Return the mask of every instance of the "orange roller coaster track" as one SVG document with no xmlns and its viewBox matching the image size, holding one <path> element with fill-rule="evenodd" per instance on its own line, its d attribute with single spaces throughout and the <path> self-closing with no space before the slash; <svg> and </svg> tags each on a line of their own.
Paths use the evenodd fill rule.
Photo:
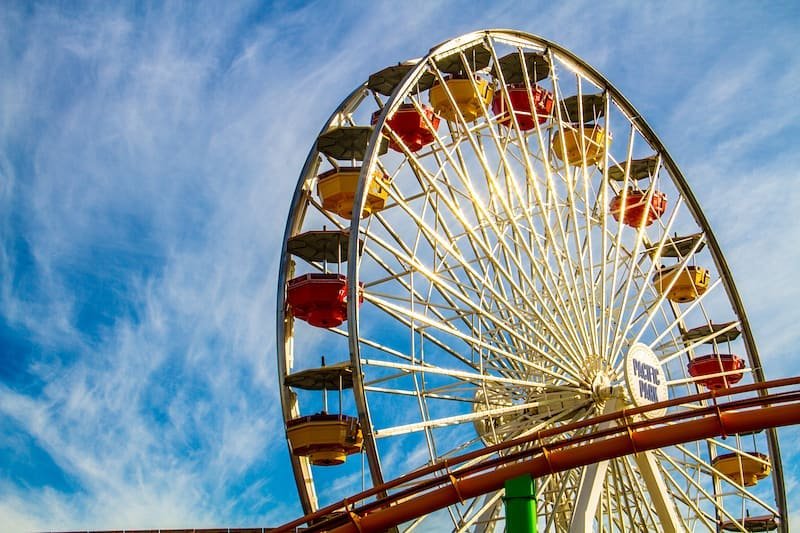
<svg viewBox="0 0 800 533">
<path fill-rule="evenodd" d="M 307 525 L 302 531 L 326 531 L 334 533 L 356 533 L 384 530 L 467 499 L 501 489 L 505 481 L 526 474 L 537 477 L 627 455 L 717 436 L 723 436 L 800 423 L 800 377 L 795 377 L 718 390 L 656 403 L 643 407 L 628 409 L 521 437 L 475 451 L 420 469 L 321 509 L 277 528 L 274 532 L 290 532 Z M 636 420 L 634 416 L 700 401 L 710 402 L 707 406 L 673 413 L 657 418 Z M 541 441 L 608 421 L 617 422 L 614 427 L 541 445 Z M 370 502 L 366 500 L 402 486 L 402 489 Z M 757 391 L 759 396 L 736 399 L 736 395 Z M 794 390 L 774 392 L 768 390 L 794 386 Z M 480 462 L 459 468 L 454 467 L 482 458 Z M 501 456 L 491 456 L 514 448 L 518 449 Z M 718 401 L 723 397 L 735 398 L 724 402 Z"/>
</svg>

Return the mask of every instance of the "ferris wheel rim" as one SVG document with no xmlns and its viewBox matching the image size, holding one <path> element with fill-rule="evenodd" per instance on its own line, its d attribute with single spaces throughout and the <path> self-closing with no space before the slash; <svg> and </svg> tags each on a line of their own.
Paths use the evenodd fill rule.
<svg viewBox="0 0 800 533">
<path fill-rule="evenodd" d="M 567 50 L 552 42 L 527 33 L 507 30 L 486 30 L 468 34 L 436 46 L 410 70 L 383 107 L 363 160 L 356 197 L 363 204 L 371 173 L 375 166 L 378 157 L 377 148 L 386 117 L 402 102 L 402 96 L 412 85 L 416 76 L 426 68 L 426 61 L 437 53 L 452 47 L 497 35 L 526 39 L 568 58 L 585 71 L 591 74 L 607 92 L 613 96 L 615 103 L 633 117 L 639 116 L 635 109 L 613 85 L 589 65 Z M 706 239 L 730 300 L 741 323 L 749 359 L 754 362 L 753 374 L 758 381 L 764 381 L 763 374 L 745 310 L 735 286 L 729 269 L 711 228 L 684 177 L 661 141 L 644 120 L 636 120 L 641 133 L 663 158 L 664 163 Z M 350 247 L 348 261 L 349 296 L 348 301 L 348 325 L 351 361 L 357 378 L 354 390 L 360 419 L 364 421 L 367 453 L 373 475 L 373 481 L 379 480 L 381 475 L 380 458 L 372 433 L 372 423 L 365 391 L 360 387 L 363 383 L 358 329 L 359 323 L 358 290 L 358 248 L 351 243 L 358 242 L 359 232 L 360 208 L 355 208 L 350 223 Z M 781 514 L 785 515 L 785 496 L 782 483 L 782 470 L 776 438 L 772 430 L 768 438 L 774 469 L 773 480 Z M 303 178 L 308 170 L 310 162 L 316 155 L 312 148 L 293 200 L 292 213 L 299 204 Z M 324 127 L 323 132 L 355 94 L 365 91 L 363 83 L 346 99 Z M 289 222 L 284 240 L 283 258 L 287 258 L 286 243 L 293 231 Z M 278 309 L 278 330 L 282 331 L 284 317 L 283 310 Z M 283 268 L 280 279 L 283 283 L 287 280 Z M 284 286 L 279 283 L 279 298 Z M 279 350 L 283 339 L 279 336 Z"/>
<path fill-rule="evenodd" d="M 305 177 L 313 172 L 317 163 L 316 138 L 303 165 L 292 199 L 282 241 L 281 260 L 277 283 L 276 329 L 277 365 L 282 416 L 285 424 L 293 417 L 289 388 L 282 381 L 288 373 L 286 346 L 287 341 L 285 327 L 287 317 L 284 302 L 285 290 L 291 258 L 288 248 L 289 239 L 298 230 L 305 207 L 302 202 Z M 310 467 L 300 458 L 290 453 L 289 457 L 295 479 L 309 479 L 305 491 L 297 489 L 303 511 L 309 513 L 317 509 L 318 503 Z M 352 91 L 331 114 L 321 129 L 318 135 L 327 130 L 338 116 L 348 109 L 356 106 L 364 97 L 366 82 Z"/>
</svg>

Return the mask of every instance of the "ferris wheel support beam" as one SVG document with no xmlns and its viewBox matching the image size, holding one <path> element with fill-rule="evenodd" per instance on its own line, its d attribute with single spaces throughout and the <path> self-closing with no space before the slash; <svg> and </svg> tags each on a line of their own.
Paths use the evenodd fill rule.
<svg viewBox="0 0 800 533">
<path fill-rule="evenodd" d="M 648 451 L 633 455 L 635 460 L 656 510 L 660 521 L 660 526 L 665 533 L 681 533 L 685 531 L 676 511 L 674 502 L 668 498 L 669 491 L 663 477 L 659 471 L 657 463 L 652 452 Z"/>
<path fill-rule="evenodd" d="M 570 523 L 569 532 L 576 533 L 592 532 L 594 520 L 601 495 L 609 464 L 609 460 L 592 463 L 583 469 L 573 514 Z M 603 414 L 608 414 L 618 410 L 620 402 L 615 398 L 606 403 Z M 609 421 L 598 425 L 597 432 L 612 427 L 614 421 Z"/>
<path fill-rule="evenodd" d="M 594 463 L 585 467 L 581 476 L 580 487 L 575 505 L 575 511 L 572 516 L 569 529 L 570 533 L 587 533 L 593 531 L 594 518 L 604 485 L 603 482 L 607 473 L 609 460 Z"/>
</svg>

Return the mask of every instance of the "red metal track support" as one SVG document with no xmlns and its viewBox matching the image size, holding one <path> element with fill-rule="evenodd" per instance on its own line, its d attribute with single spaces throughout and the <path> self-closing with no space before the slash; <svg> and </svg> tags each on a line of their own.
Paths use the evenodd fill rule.
<svg viewBox="0 0 800 533">
<path fill-rule="evenodd" d="M 461 498 L 472 498 L 502 488 L 505 480 L 525 474 L 537 477 L 550 473 L 558 472 L 633 453 L 655 449 L 728 433 L 746 432 L 772 427 L 800 423 L 800 410 L 796 404 L 758 408 L 749 412 L 728 412 L 679 423 L 669 427 L 669 432 L 659 428 L 634 431 L 580 446 L 554 451 L 549 454 L 549 464 L 544 455 L 460 480 L 458 494 L 452 485 L 429 491 L 395 505 L 377 510 L 362 517 L 360 524 L 362 531 L 379 531 L 456 503 Z M 357 533 L 348 525 L 332 529 L 330 533 Z"/>
<path fill-rule="evenodd" d="M 339 522 L 335 519 L 311 526 L 307 531 L 328 531 L 334 533 L 351 533 L 380 531 L 467 499 L 501 489 L 506 480 L 526 474 L 536 477 L 638 452 L 652 450 L 701 439 L 800 423 L 800 392 L 780 393 L 719 403 L 717 397 L 800 384 L 800 378 L 789 378 L 705 393 L 611 414 L 516 439 L 419 470 L 353 497 L 349 501 L 362 501 L 380 491 L 386 491 L 415 479 L 419 480 L 415 485 L 351 511 L 360 515 L 359 524 Z M 487 456 L 501 449 L 509 449 L 524 443 L 538 443 L 543 438 L 616 418 L 618 426 L 584 436 L 547 443 L 546 449 L 542 446 L 509 454 L 505 457 L 488 459 L 470 467 L 452 471 L 451 467 L 476 457 Z M 658 419 L 631 422 L 632 415 L 671 406 L 707 399 L 712 399 L 712 404 L 699 410 L 674 413 Z M 287 532 L 341 509 L 341 504 L 336 504 L 277 528 L 275 532 Z M 421 479 L 437 471 L 444 471 L 436 477 Z"/>
</svg>

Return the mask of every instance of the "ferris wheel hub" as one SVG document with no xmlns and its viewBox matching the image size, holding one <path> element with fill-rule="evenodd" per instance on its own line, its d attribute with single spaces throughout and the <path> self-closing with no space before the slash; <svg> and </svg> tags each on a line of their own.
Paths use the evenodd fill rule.
<svg viewBox="0 0 800 533">
<path fill-rule="evenodd" d="M 610 377 L 605 372 L 601 372 L 596 375 L 592 383 L 592 391 L 594 400 L 598 403 L 602 403 L 612 398 L 615 394 L 615 390 L 611 384 L 612 382 Z"/>
</svg>

